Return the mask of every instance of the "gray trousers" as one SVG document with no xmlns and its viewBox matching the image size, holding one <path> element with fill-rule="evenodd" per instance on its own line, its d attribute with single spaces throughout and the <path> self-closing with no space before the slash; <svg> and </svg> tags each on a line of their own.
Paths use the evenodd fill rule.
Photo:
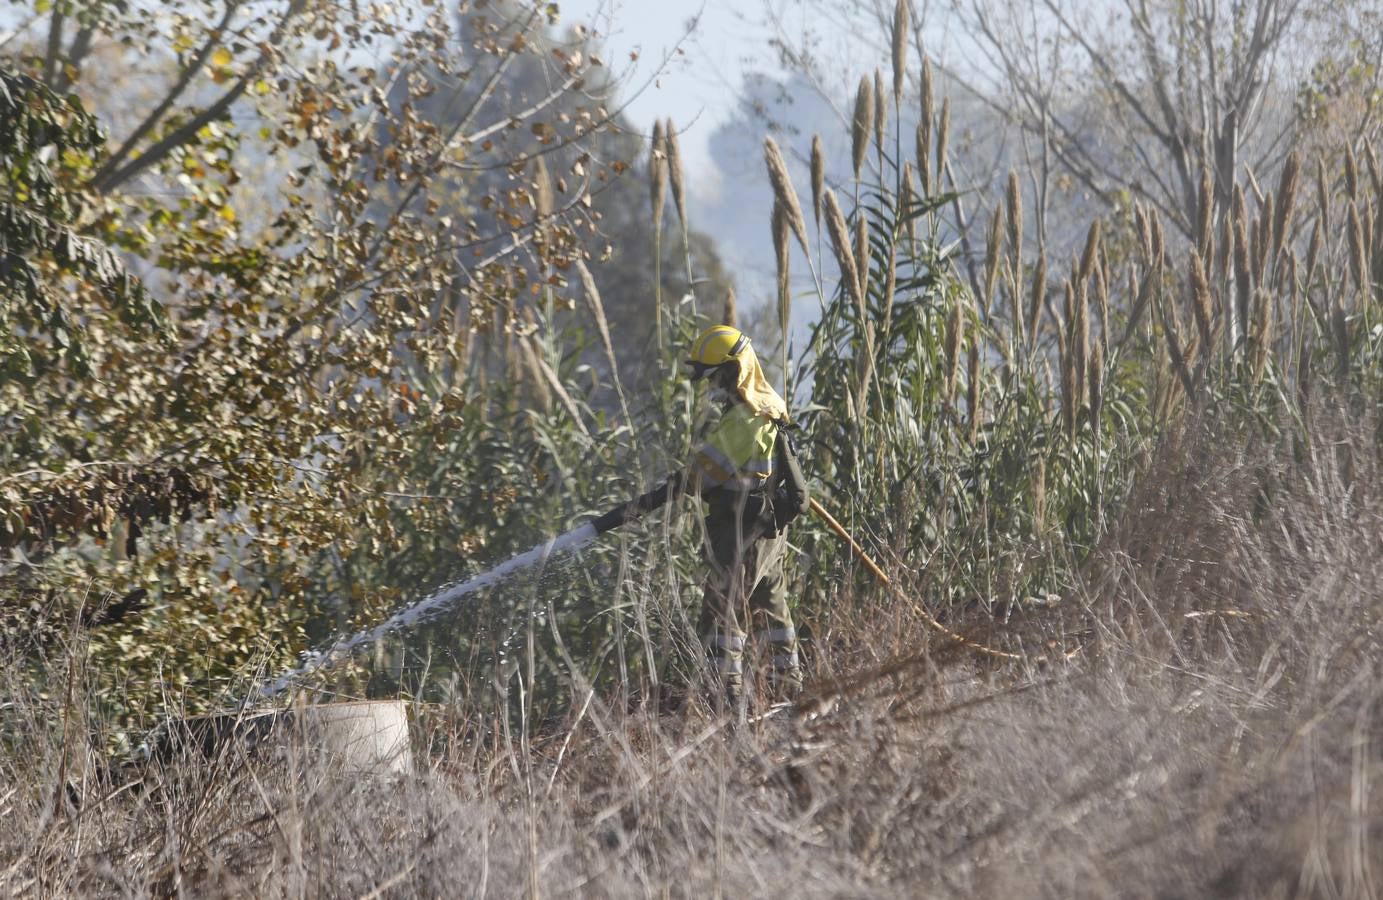
<svg viewBox="0 0 1383 900">
<path fill-rule="evenodd" d="M 801 682 L 796 633 L 788 606 L 783 568 L 786 546 L 786 532 L 758 537 L 744 533 L 738 514 L 713 508 L 706 521 L 705 551 L 710 570 L 705 583 L 698 628 L 712 664 L 728 686 L 739 688 L 743 683 L 745 647 L 752 629 L 763 650 L 771 654 L 770 683 L 775 687 L 786 677 Z"/>
</svg>

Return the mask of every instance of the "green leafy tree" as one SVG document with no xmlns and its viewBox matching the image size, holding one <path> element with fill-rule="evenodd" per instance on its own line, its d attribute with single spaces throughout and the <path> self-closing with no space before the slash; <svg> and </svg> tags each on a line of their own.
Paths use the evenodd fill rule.
<svg viewBox="0 0 1383 900">
<path fill-rule="evenodd" d="M 589 454 L 600 413 L 583 406 L 576 355 L 587 343 L 559 319 L 573 261 L 591 255 L 594 195 L 629 165 L 580 149 L 614 124 L 596 92 L 579 90 L 593 57 L 546 35 L 556 17 L 547 4 L 464 4 L 415 19 L 311 0 L 254 5 L 228 0 L 200 16 L 178 7 L 153 16 L 115 4 L 34 7 L 48 34 L 0 63 L 67 131 L 10 151 L 9 205 L 28 216 L 50 213 L 65 229 L 12 244 L 50 308 L 7 306 L 7 363 L 0 398 L 9 425 L 0 437 L 4 605 L 23 619 L 66 623 L 76 607 L 145 588 L 150 594 L 145 612 L 95 634 L 91 652 L 131 710 L 172 699 L 199 707 L 214 701 L 250 658 L 280 666 L 307 644 L 374 618 L 456 552 L 484 559 L 551 527 L 539 513 L 577 510 L 570 494 L 546 495 L 536 489 L 579 454 Z M 583 172 L 540 190 L 540 149 L 552 143 L 589 156 Z M 117 133 L 102 143 L 93 117 L 77 118 L 59 90 L 83 94 Z M 551 77 L 538 101 L 522 102 L 508 78 L 522 68 Z M 128 281 L 105 247 L 119 248 L 148 289 Z M 90 70 L 130 63 L 131 79 L 93 80 Z M 425 97 L 450 106 L 453 115 L 433 117 L 422 111 Z M 365 48 L 383 48 L 381 64 L 362 65 Z"/>
<path fill-rule="evenodd" d="M 24 76 L 0 71 L 0 249 L 0 346 L 6 379 L 30 380 L 51 369 L 65 366 L 86 375 L 89 361 L 82 336 L 85 316 L 103 313 L 138 333 L 154 333 L 163 327 L 161 310 L 109 245 L 81 234 L 79 219 L 85 204 L 67 187 L 65 173 L 102 150 L 105 137 L 97 122 L 75 97 L 62 98 L 41 83 Z"/>
</svg>

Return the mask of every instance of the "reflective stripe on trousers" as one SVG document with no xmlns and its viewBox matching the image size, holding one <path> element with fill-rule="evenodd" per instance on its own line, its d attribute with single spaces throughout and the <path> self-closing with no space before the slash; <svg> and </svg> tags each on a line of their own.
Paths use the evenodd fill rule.
<svg viewBox="0 0 1383 900">
<path fill-rule="evenodd" d="M 795 628 L 790 627 L 784 628 L 779 627 L 760 630 L 756 636 L 759 640 L 773 644 L 795 646 L 796 642 Z"/>
<path fill-rule="evenodd" d="M 720 650 L 726 650 L 734 652 L 741 652 L 745 649 L 746 639 L 743 635 L 710 633 L 703 638 L 705 645 L 713 652 Z"/>
<path fill-rule="evenodd" d="M 785 654 L 775 654 L 772 660 L 773 670 L 781 672 L 800 668 L 799 656 L 794 650 L 793 652 Z"/>
</svg>

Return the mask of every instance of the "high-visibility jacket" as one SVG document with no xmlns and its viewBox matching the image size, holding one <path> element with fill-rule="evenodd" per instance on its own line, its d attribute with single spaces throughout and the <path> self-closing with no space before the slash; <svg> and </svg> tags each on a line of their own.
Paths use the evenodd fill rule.
<svg viewBox="0 0 1383 900">
<path fill-rule="evenodd" d="M 736 517 L 743 513 L 746 495 L 767 487 L 776 470 L 775 443 L 778 425 L 772 420 L 757 414 L 747 406 L 737 403 L 725 411 L 706 441 L 695 452 L 689 465 L 654 489 L 595 518 L 591 523 L 598 533 L 607 532 L 660 507 L 685 491 L 697 492 L 710 501 L 712 518 L 733 511 Z"/>
<path fill-rule="evenodd" d="M 726 410 L 704 443 L 695 451 L 691 464 L 692 473 L 699 481 L 703 494 L 717 487 L 739 492 L 754 491 L 765 486 L 774 473 L 777 424 L 768 418 L 759 415 L 742 403 L 735 403 Z"/>
</svg>

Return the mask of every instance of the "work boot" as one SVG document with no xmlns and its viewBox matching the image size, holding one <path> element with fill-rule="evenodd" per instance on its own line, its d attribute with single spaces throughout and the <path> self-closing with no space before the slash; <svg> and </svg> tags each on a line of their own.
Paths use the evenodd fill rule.
<svg viewBox="0 0 1383 900">
<path fill-rule="evenodd" d="M 804 678 L 801 666 L 793 666 L 784 670 L 772 672 L 771 680 L 772 695 L 775 702 L 792 702 L 796 700 L 803 690 Z"/>
<path fill-rule="evenodd" d="M 742 678 L 731 676 L 724 679 L 722 687 L 722 706 L 721 711 L 734 717 L 743 717 L 746 709 L 745 693 Z"/>
</svg>

